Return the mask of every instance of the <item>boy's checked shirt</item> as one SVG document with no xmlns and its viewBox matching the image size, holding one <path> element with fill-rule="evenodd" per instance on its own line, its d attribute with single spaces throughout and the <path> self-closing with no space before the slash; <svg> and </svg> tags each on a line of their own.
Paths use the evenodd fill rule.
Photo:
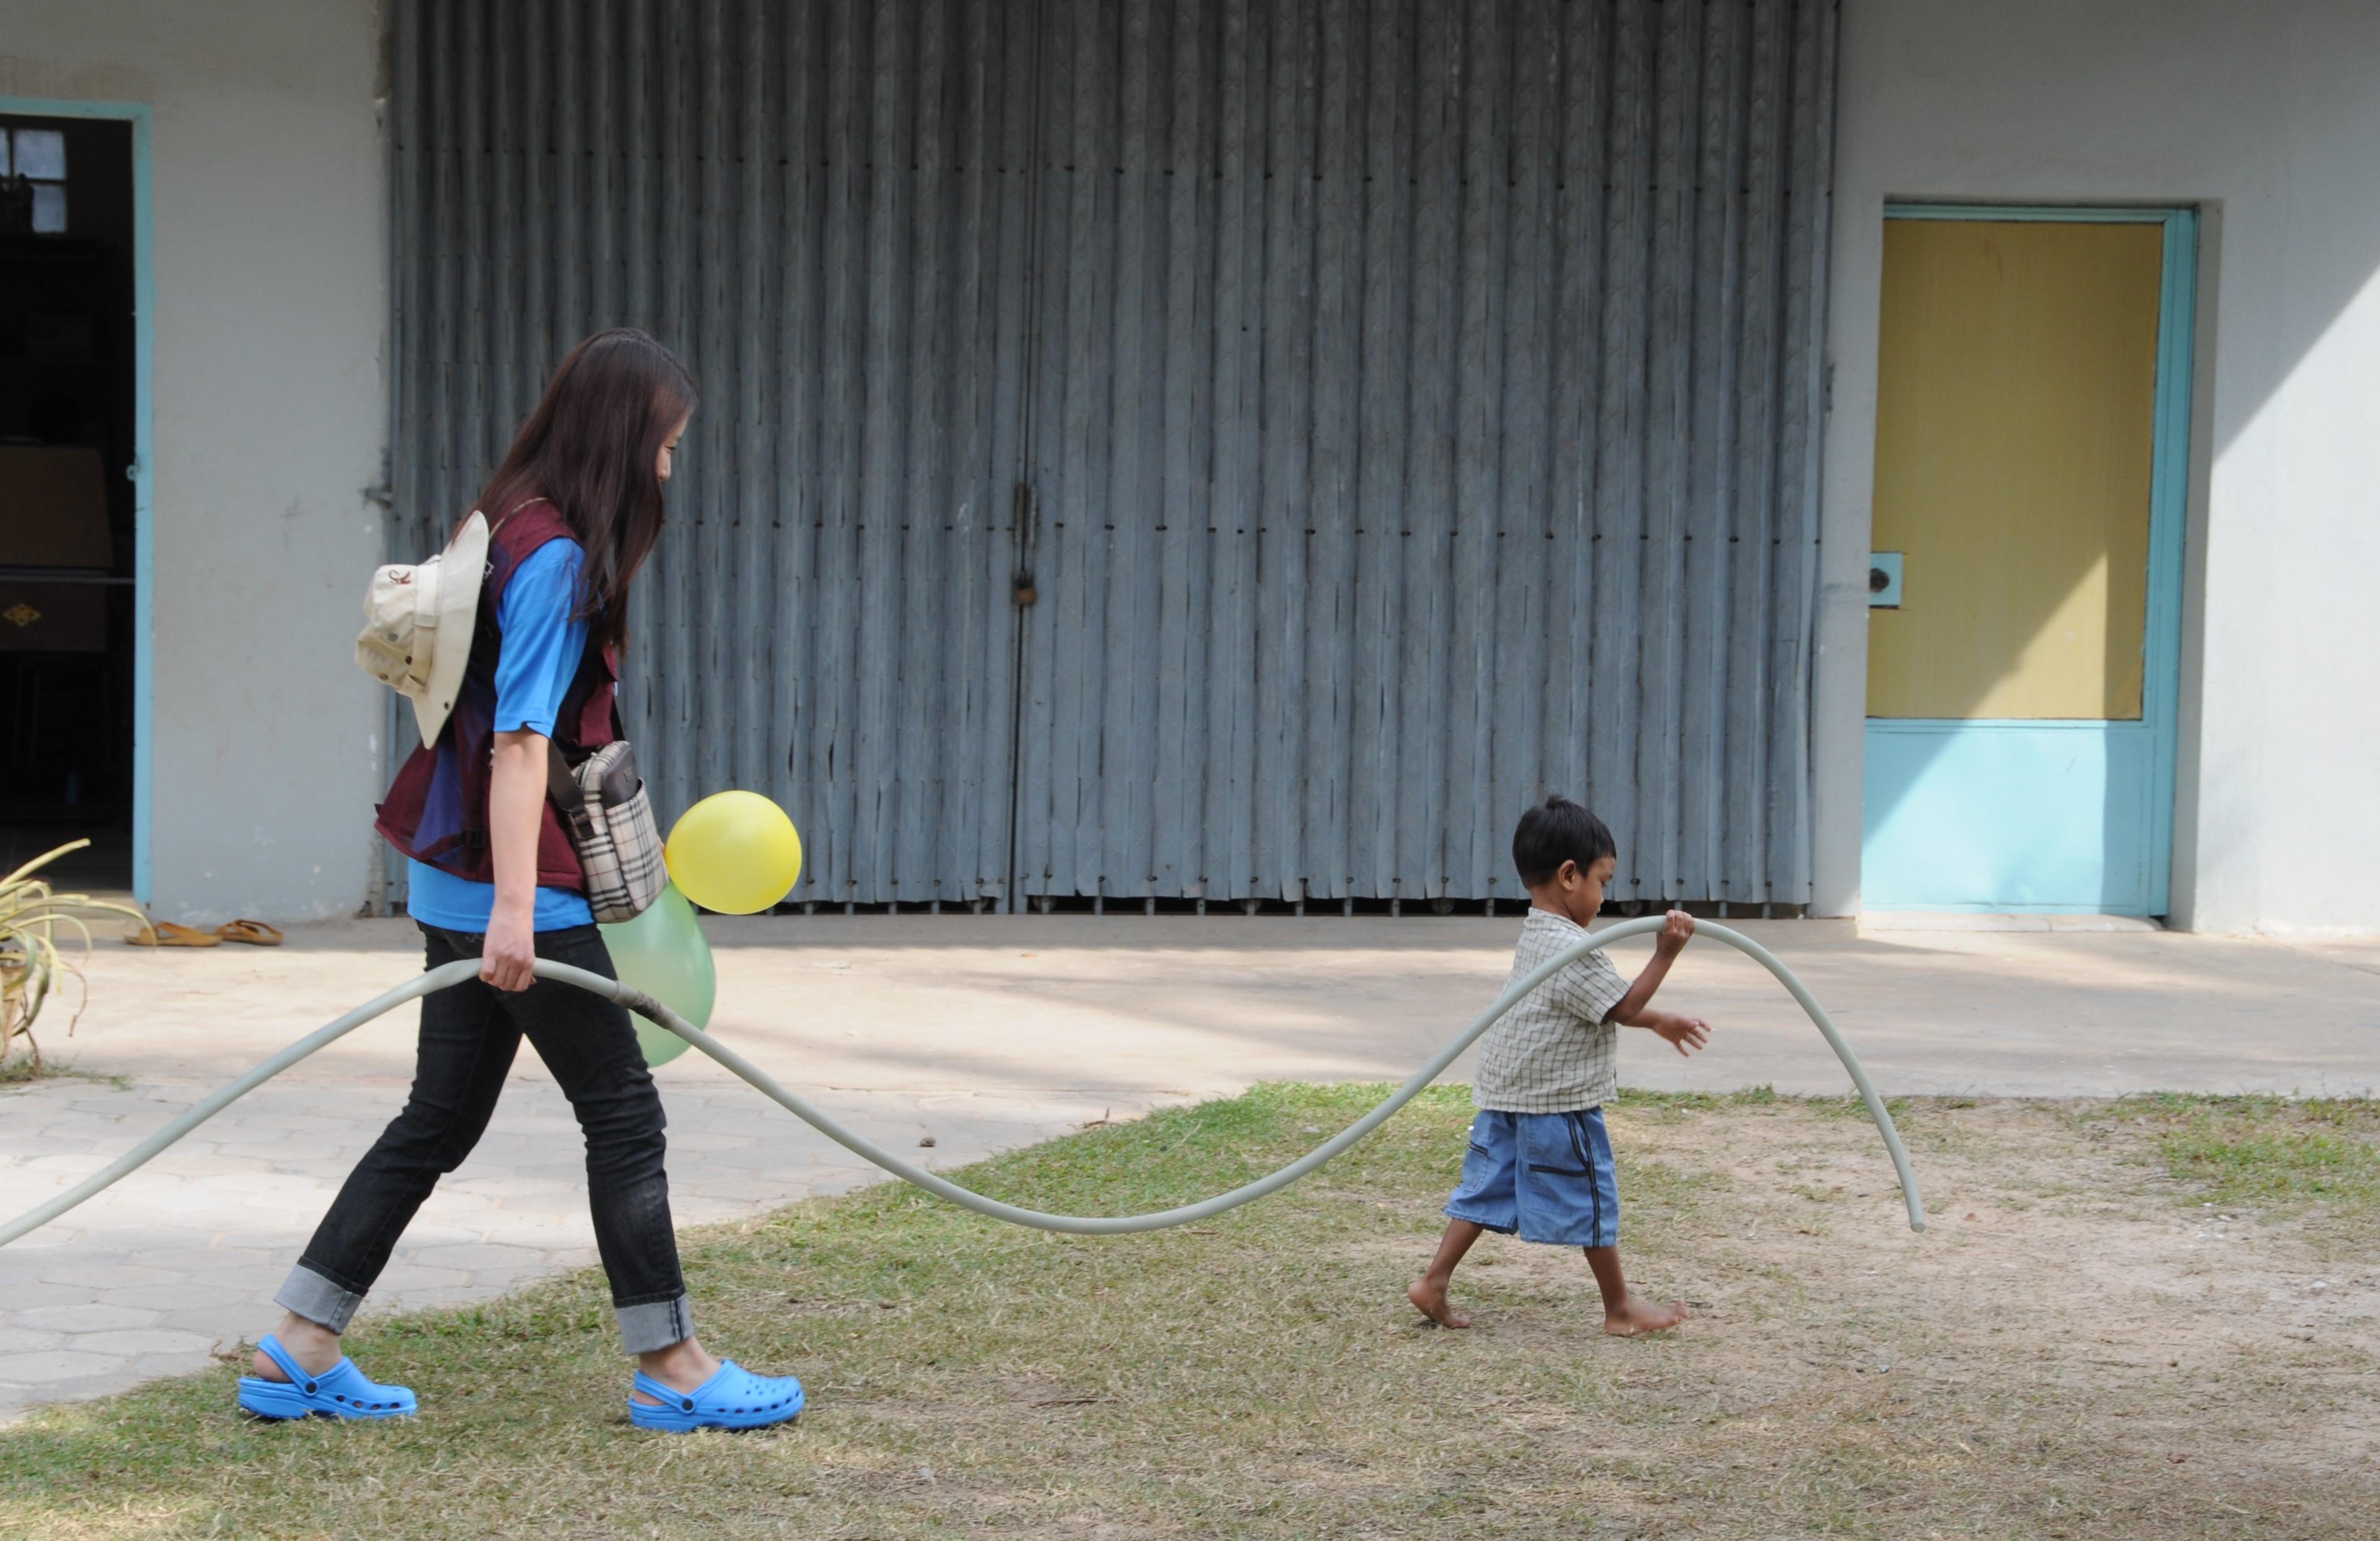
<svg viewBox="0 0 2380 1541">
<path fill-rule="evenodd" d="M 1605 1020 L 1631 988 L 1599 949 L 1571 963 L 1523 1000 L 1483 1036 L 1473 1088 L 1474 1105 L 1484 1110 L 1535 1113 L 1566 1112 L 1599 1106 L 1617 1095 L 1616 1026 Z M 1533 906 L 1527 911 L 1506 988 L 1588 934 L 1567 917 Z"/>
</svg>

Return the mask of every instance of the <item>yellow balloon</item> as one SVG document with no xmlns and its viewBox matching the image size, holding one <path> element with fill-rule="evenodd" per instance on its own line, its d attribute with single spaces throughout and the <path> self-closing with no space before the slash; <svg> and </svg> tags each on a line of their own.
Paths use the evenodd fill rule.
<svg viewBox="0 0 2380 1541">
<path fill-rule="evenodd" d="M 696 904 L 713 912 L 740 915 L 757 913 L 770 908 L 789 894 L 801 871 L 802 851 L 799 836 L 789 817 L 770 799 L 749 791 L 728 791 L 707 797 L 686 810 L 671 831 L 664 846 L 665 865 L 677 888 Z"/>
</svg>

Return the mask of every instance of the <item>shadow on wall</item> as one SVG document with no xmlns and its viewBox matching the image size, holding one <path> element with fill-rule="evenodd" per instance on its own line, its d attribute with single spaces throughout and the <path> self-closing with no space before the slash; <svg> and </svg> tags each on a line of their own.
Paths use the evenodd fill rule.
<svg viewBox="0 0 2380 1541">
<path fill-rule="evenodd" d="M 2370 152 L 2380 113 L 2380 8 L 2362 0 L 2292 0 L 2255 6 L 2227 0 L 1846 0 L 1843 30 L 1846 78 L 1845 167 L 1860 140 L 1890 134 L 1898 142 L 1878 152 L 1889 197 L 1911 201 L 2202 203 L 2218 214 L 2202 223 L 2201 284 L 2227 283 L 2221 302 L 2236 331 L 2218 358 L 2212 328 L 2202 329 L 2200 382 L 2219 378 L 2211 411 L 2194 419 L 2218 458 L 2286 385 L 2380 272 L 2380 164 Z M 2025 39 L 2057 38 L 2057 49 L 2011 53 Z M 1895 168 L 1914 164 L 1943 168 L 1910 177 Z"/>
</svg>

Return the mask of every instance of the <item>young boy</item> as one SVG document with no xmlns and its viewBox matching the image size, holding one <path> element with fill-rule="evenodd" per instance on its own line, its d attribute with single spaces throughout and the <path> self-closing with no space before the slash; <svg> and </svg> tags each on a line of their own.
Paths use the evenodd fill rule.
<svg viewBox="0 0 2380 1541">
<path fill-rule="evenodd" d="M 1448 1329 L 1469 1326 L 1447 1303 L 1451 1272 L 1483 1231 L 1519 1235 L 1525 1241 L 1582 1247 L 1602 1294 L 1606 1332 L 1625 1337 L 1667 1330 L 1690 1316 L 1682 1301 L 1659 1307 L 1632 1296 L 1625 1282 L 1617 1248 L 1619 1208 L 1613 1162 L 1600 1106 L 1617 1092 L 1615 1024 L 1648 1027 L 1685 1055 L 1706 1045 L 1709 1030 L 1704 1021 L 1650 1010 L 1650 1000 L 1695 928 L 1690 915 L 1671 909 L 1650 963 L 1633 983 L 1623 980 L 1602 951 L 1587 953 L 1531 992 L 1483 1036 L 1474 1089 L 1475 1117 L 1459 1185 L 1444 1210 L 1451 1219 L 1429 1269 L 1408 1288 L 1409 1300 L 1430 1320 Z M 1514 863 L 1532 897 L 1507 987 L 1585 936 L 1616 868 L 1616 845 L 1607 827 L 1584 807 L 1556 795 L 1523 815 L 1513 840 Z"/>
</svg>

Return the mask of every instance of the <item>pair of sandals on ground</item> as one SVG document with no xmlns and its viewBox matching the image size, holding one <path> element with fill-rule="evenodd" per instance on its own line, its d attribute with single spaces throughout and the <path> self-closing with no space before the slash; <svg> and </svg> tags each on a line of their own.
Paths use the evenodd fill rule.
<svg viewBox="0 0 2380 1541">
<path fill-rule="evenodd" d="M 629 1417 L 638 1427 L 686 1434 L 705 1428 L 744 1431 L 796 1421 L 807 1400 L 798 1378 L 759 1377 L 728 1360 L 710 1379 L 692 1391 L 680 1391 L 639 1371 L 634 1377 L 634 1389 L 653 1401 L 627 1400 Z M 238 1407 L 254 1417 L 276 1421 L 310 1418 L 371 1419 L 407 1416 L 417 1412 L 417 1398 L 409 1388 L 374 1383 L 346 1356 L 321 1375 L 307 1371 L 274 1335 L 266 1335 L 258 1347 L 288 1377 L 285 1382 L 249 1375 L 239 1379 Z"/>
</svg>

